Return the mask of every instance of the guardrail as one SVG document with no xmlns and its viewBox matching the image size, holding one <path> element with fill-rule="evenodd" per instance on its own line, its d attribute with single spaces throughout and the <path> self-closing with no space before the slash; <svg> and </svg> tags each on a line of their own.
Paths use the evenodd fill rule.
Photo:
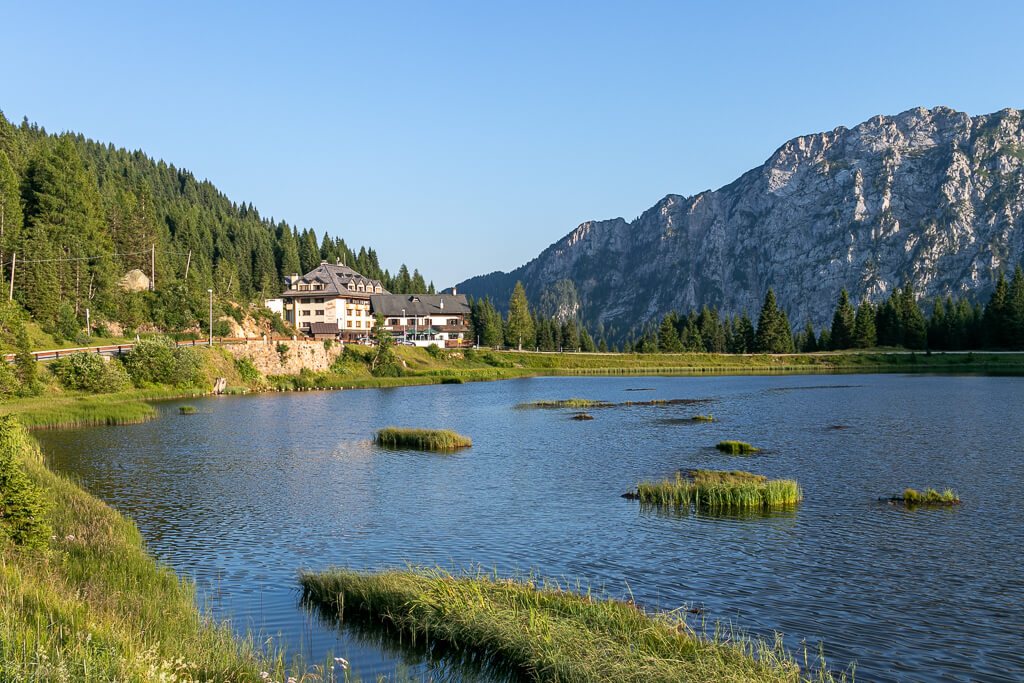
<svg viewBox="0 0 1024 683">
<path fill-rule="evenodd" d="M 133 342 L 128 344 L 66 348 L 31 352 L 34 361 L 50 361 L 76 353 L 95 353 L 100 355 L 115 356 L 122 355 L 129 352 L 135 345 Z M 213 344 L 266 343 L 301 341 L 310 341 L 308 340 L 298 340 L 292 337 L 243 337 L 239 338 L 231 337 L 214 337 Z M 175 342 L 176 346 L 207 346 L 211 343 L 205 338 L 203 339 L 184 340 Z M 4 359 L 9 363 L 14 363 L 17 354 L 5 354 Z"/>
</svg>

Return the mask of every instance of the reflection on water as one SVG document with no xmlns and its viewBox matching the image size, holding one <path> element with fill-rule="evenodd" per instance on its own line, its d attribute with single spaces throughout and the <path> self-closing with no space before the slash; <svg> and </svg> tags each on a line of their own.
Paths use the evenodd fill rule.
<svg viewBox="0 0 1024 683">
<path fill-rule="evenodd" d="M 869 680 L 1020 680 L 1024 665 L 1024 575 L 1018 567 L 1024 546 L 1024 459 L 1018 449 L 1024 415 L 1024 380 L 1009 377 L 813 376 L 535 378 L 489 383 L 191 400 L 201 414 L 180 417 L 175 402 L 157 405 L 162 418 L 142 425 L 38 433 L 55 469 L 76 474 L 87 488 L 135 519 L 153 554 L 196 581 L 206 603 L 243 632 L 249 628 L 280 637 L 315 662 L 330 652 L 348 658 L 364 678 L 391 671 L 403 661 L 433 680 L 468 680 L 477 675 L 407 653 L 311 618 L 298 604 L 296 573 L 300 568 L 402 566 L 407 563 L 462 568 L 476 563 L 500 572 L 535 569 L 540 575 L 581 579 L 610 595 L 665 609 L 701 604 L 708 620 L 723 619 L 769 639 L 779 631 L 789 647 L 823 647 L 828 660 L 841 666 L 856 659 L 858 677 Z M 670 477 L 682 469 L 738 469 L 799 481 L 805 498 L 795 509 L 733 516 L 649 510 L 619 496 L 643 479 Z M 518 403 L 576 397 L 618 402 L 631 387 L 649 399 L 706 399 L 716 423 L 675 424 L 693 416 L 694 405 L 655 405 L 601 410 L 594 421 L 571 421 L 564 410 L 513 410 Z M 451 429 L 471 436 L 474 446 L 450 455 L 381 450 L 370 443 L 375 429 L 386 425 Z M 908 510 L 879 503 L 877 499 L 908 487 L 955 488 L 965 503 L 957 508 Z M 712 448 L 720 440 L 744 440 L 767 449 L 753 458 L 725 455 Z"/>
</svg>

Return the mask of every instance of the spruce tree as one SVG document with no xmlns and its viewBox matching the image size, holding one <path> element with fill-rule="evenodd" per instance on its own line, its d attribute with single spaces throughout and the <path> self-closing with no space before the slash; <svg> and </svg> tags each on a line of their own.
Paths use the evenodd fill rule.
<svg viewBox="0 0 1024 683">
<path fill-rule="evenodd" d="M 666 315 L 659 327 L 657 334 L 659 351 L 666 353 L 674 353 L 682 351 L 683 347 L 676 329 L 677 314 L 673 312 Z"/>
<path fill-rule="evenodd" d="M 917 302 L 912 285 L 908 283 L 904 288 L 899 298 L 899 312 L 901 325 L 903 329 L 904 346 L 909 349 L 924 349 L 927 344 L 927 332 L 923 316 Z"/>
<path fill-rule="evenodd" d="M 22 214 L 19 185 L 18 179 L 8 158 L 4 151 L 0 150 L 0 282 L 7 282 L 4 272 L 9 273 L 6 264 L 22 238 Z"/>
<path fill-rule="evenodd" d="M 845 287 L 841 291 L 833 317 L 831 329 L 831 349 L 835 350 L 851 348 L 854 346 L 853 339 L 853 331 L 855 320 L 855 311 L 849 300 L 848 292 Z"/>
<path fill-rule="evenodd" d="M 506 328 L 505 340 L 507 345 L 522 350 L 524 344 L 528 349 L 535 346 L 535 333 L 527 299 L 522 283 L 517 281 L 509 301 L 509 310 Z"/>
<path fill-rule="evenodd" d="M 788 324 L 788 319 L 782 311 L 778 308 L 773 290 L 770 287 L 766 294 L 759 317 L 755 337 L 754 350 L 759 353 L 786 353 L 793 348 L 792 334 Z"/>
<path fill-rule="evenodd" d="M 1007 304 L 1007 333 L 1006 340 L 1008 348 L 1019 350 L 1024 348 L 1024 272 L 1019 264 L 1015 270 L 1013 278 L 1008 289 Z"/>
<path fill-rule="evenodd" d="M 852 333 L 852 347 L 861 349 L 872 348 L 877 344 L 875 313 L 874 307 L 866 299 L 861 301 L 856 310 Z"/>
</svg>

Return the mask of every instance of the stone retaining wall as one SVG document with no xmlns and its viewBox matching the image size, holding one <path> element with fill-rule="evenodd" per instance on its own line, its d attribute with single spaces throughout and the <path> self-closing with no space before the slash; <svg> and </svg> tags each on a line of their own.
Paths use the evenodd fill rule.
<svg viewBox="0 0 1024 683">
<path fill-rule="evenodd" d="M 265 341 L 261 339 L 235 344 L 224 344 L 223 348 L 237 358 L 245 358 L 251 361 L 258 371 L 266 375 L 297 375 L 304 367 L 317 372 L 327 370 L 343 349 L 342 345 L 336 342 L 332 344 L 330 349 L 325 349 L 324 342 L 311 340 Z M 278 343 L 288 347 L 284 362 L 277 350 Z"/>
</svg>

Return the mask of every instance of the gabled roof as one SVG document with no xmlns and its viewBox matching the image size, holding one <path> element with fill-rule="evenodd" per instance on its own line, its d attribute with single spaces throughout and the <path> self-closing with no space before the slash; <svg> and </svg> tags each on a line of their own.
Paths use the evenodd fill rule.
<svg viewBox="0 0 1024 683">
<path fill-rule="evenodd" d="M 375 294 L 369 297 L 373 314 L 379 313 L 385 316 L 401 316 L 404 309 L 406 316 L 443 315 L 468 315 L 470 311 L 465 294 L 456 295 L 450 294 L 431 295 L 425 294 Z"/>
<path fill-rule="evenodd" d="M 383 289 L 381 281 L 367 278 L 347 266 L 338 264 L 333 265 L 323 261 L 318 267 L 300 277 L 289 282 L 289 288 L 280 296 L 285 297 L 336 296 L 367 296 L 373 294 L 376 287 L 381 286 L 383 294 L 388 292 Z M 298 290 L 297 285 L 302 284 L 311 284 L 318 281 L 324 285 L 323 289 L 315 290 Z M 365 290 L 369 286 L 370 291 L 351 291 L 348 287 L 350 283 L 357 285 L 362 284 Z"/>
<path fill-rule="evenodd" d="M 310 325 L 310 333 L 314 335 L 321 334 L 336 334 L 340 331 L 337 323 L 312 322 Z"/>
</svg>

